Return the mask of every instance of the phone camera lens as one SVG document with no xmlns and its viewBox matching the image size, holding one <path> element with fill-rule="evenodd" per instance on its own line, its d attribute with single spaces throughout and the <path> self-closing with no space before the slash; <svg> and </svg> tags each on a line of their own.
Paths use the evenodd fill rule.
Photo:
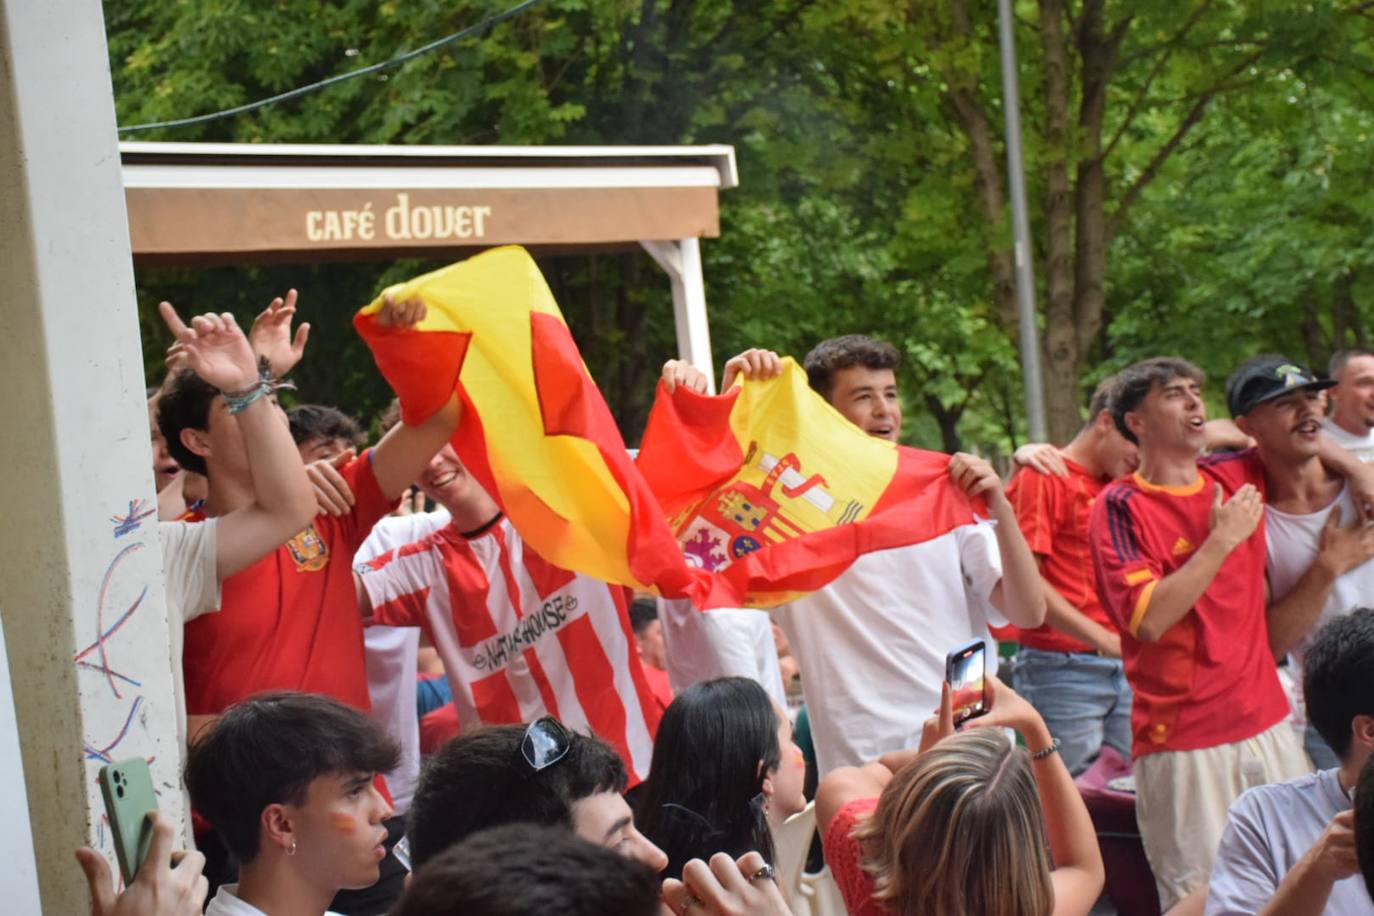
<svg viewBox="0 0 1374 916">
<path fill-rule="evenodd" d="M 118 797 L 123 798 L 125 794 L 125 790 L 123 785 L 116 785 L 116 793 Z"/>
</svg>

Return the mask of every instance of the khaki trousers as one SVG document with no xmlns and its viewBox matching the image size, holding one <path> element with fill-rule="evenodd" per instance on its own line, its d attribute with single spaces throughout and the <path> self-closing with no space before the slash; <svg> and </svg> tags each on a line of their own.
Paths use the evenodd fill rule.
<svg viewBox="0 0 1374 916">
<path fill-rule="evenodd" d="M 1162 910 L 1166 911 L 1184 897 L 1207 882 L 1231 803 L 1247 788 L 1294 778 L 1311 772 L 1311 766 L 1296 732 L 1288 722 L 1281 722 L 1266 731 L 1243 741 L 1196 750 L 1159 752 L 1139 757 L 1134 764 L 1137 820 L 1144 847 L 1156 880 Z"/>
</svg>

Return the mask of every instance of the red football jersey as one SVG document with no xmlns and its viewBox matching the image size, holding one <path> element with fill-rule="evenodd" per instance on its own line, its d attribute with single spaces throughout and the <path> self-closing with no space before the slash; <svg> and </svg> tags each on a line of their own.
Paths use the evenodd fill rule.
<svg viewBox="0 0 1374 916">
<path fill-rule="evenodd" d="M 355 494 L 356 504 L 347 516 L 322 515 L 276 550 L 222 583 L 221 612 L 200 617 L 185 626 L 184 670 L 188 716 L 218 714 L 231 704 L 261 691 L 286 689 L 324 694 L 365 711 L 370 709 L 360 616 L 352 574 L 353 555 L 375 523 L 395 507 L 382 494 L 371 468 L 370 453 L 366 453 L 339 471 Z M 205 516 L 197 513 L 187 518 L 195 521 Z"/>
<path fill-rule="evenodd" d="M 1093 575 L 1089 522 L 1092 507 L 1106 484 L 1066 457 L 1069 475 L 1065 478 L 1043 474 L 1028 467 L 1022 468 L 1007 485 L 1006 493 L 1027 543 L 1039 562 L 1041 575 L 1063 597 L 1088 618 L 1111 631 L 1117 630 L 1098 598 Z M 1015 638 L 1023 645 L 1051 652 L 1090 652 L 1092 647 L 1046 624 L 1033 629 L 1019 629 Z"/>
<path fill-rule="evenodd" d="M 1263 486 L 1263 468 L 1252 451 L 1200 461 L 1197 479 L 1186 487 L 1154 486 L 1137 475 L 1109 484 L 1093 508 L 1090 525 L 1098 590 L 1104 606 L 1121 630 L 1125 668 L 1134 693 L 1132 720 L 1134 756 L 1166 750 L 1190 750 L 1246 740 L 1278 723 L 1289 711 L 1268 646 L 1264 578 L 1266 550 L 1264 524 L 1230 554 L 1193 609 L 1153 643 L 1134 638 L 1159 581 L 1178 570 L 1209 535 L 1215 485 L 1220 484 L 1227 499 L 1245 482 Z"/>
</svg>

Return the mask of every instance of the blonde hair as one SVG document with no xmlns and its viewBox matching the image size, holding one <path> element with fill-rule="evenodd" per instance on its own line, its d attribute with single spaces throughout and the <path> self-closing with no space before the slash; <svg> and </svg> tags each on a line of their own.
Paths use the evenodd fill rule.
<svg viewBox="0 0 1374 916">
<path fill-rule="evenodd" d="M 1026 750 L 1014 747 L 1000 730 L 976 730 L 949 737 L 908 765 L 886 786 L 873 813 L 856 826 L 853 835 L 863 847 L 863 869 L 874 878 L 875 897 L 897 916 L 982 916 L 1050 916 L 1055 901 L 1050 877 L 1051 864 L 1039 797 Z"/>
</svg>

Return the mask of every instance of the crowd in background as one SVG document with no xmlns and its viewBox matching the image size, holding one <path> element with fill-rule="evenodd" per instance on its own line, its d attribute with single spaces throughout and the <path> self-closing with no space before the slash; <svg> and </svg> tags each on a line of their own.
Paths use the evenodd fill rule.
<svg viewBox="0 0 1374 916">
<path fill-rule="evenodd" d="M 458 396 L 413 425 L 393 406 L 375 443 L 340 409 L 308 403 L 283 413 L 274 394 L 306 350 L 308 327 L 294 331 L 295 291 L 269 305 L 245 335 L 230 316 L 162 314 L 175 336 L 167 380 L 149 397 L 179 731 L 189 750 L 184 781 L 195 823 L 189 837 L 161 817 L 137 880 L 116 896 L 100 855 L 81 851 L 96 912 L 237 914 L 614 913 L 791 913 L 803 873 L 824 875 L 853 914 L 1089 914 L 1120 876 L 1104 858 L 1083 786 L 1107 777 L 1129 806 L 1148 868 L 1151 907 L 1176 913 L 1374 913 L 1374 610 L 1374 452 L 1374 352 L 1339 353 L 1326 380 L 1281 356 L 1260 355 L 1236 368 L 1224 387 L 1231 420 L 1207 422 L 1201 371 L 1181 358 L 1146 359 L 1100 384 L 1071 443 L 1022 448 L 1009 482 L 977 455 L 951 455 L 947 484 L 985 503 L 988 517 L 914 546 L 864 553 L 826 587 L 771 610 L 699 609 L 558 568 L 533 550 L 449 444 L 462 418 Z M 896 444 L 902 429 L 899 352 L 884 342 L 855 334 L 819 342 L 802 361 L 813 391 L 864 433 Z M 945 673 L 949 651 L 980 639 L 988 649 L 982 716 L 959 722 Z M 727 362 L 721 387 L 780 374 L 777 354 L 751 349 Z M 707 377 L 676 359 L 663 366 L 662 389 L 707 396 Z M 387 301 L 377 320 L 401 334 L 424 316 L 423 303 Z M 816 855 L 781 862 L 797 822 L 814 824 Z M 174 844 L 197 848 L 171 865 Z M 1013 651 L 999 676 L 998 643 Z"/>
</svg>

